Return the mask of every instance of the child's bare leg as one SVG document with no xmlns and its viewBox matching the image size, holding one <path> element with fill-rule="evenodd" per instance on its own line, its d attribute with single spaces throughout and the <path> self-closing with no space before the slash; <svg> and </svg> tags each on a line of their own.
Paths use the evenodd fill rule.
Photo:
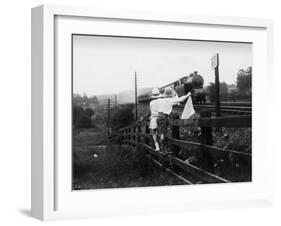
<svg viewBox="0 0 281 226">
<path fill-rule="evenodd" d="M 169 152 L 168 151 L 167 143 L 168 145 L 167 138 L 167 134 L 161 134 L 160 141 L 161 139 L 161 149 L 163 153 Z"/>
<path fill-rule="evenodd" d="M 162 153 L 164 150 L 164 134 L 161 134 L 160 137 L 160 147 Z"/>
<path fill-rule="evenodd" d="M 152 134 L 154 142 L 156 148 L 156 152 L 157 151 L 161 150 L 159 148 L 159 144 L 157 138 L 157 134 L 154 130 Z"/>
<path fill-rule="evenodd" d="M 163 142 L 164 140 L 164 134 L 161 134 L 160 137 L 160 141 Z"/>
</svg>

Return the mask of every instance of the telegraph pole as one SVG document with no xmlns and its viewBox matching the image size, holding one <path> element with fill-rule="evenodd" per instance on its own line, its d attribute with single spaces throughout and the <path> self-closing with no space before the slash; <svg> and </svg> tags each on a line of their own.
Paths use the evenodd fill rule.
<svg viewBox="0 0 281 226">
<path fill-rule="evenodd" d="M 137 89 L 137 74 L 135 71 L 135 79 L 134 77 L 135 81 L 135 119 L 137 122 L 138 118 L 138 104 Z"/>
<path fill-rule="evenodd" d="M 215 73 L 215 79 L 216 95 L 216 117 L 217 117 L 221 116 L 220 93 L 220 89 L 219 72 L 219 54 L 217 53 L 212 57 L 211 62 L 212 69 L 214 69 Z"/>
<path fill-rule="evenodd" d="M 116 110 L 117 102 L 117 95 L 113 96 L 115 97 L 112 96 L 111 98 L 109 97 L 104 100 L 104 104 L 105 112 L 104 117 L 106 122 L 107 130 L 107 135 L 109 136 L 111 132 L 111 126 L 110 128 L 112 113 Z"/>
</svg>

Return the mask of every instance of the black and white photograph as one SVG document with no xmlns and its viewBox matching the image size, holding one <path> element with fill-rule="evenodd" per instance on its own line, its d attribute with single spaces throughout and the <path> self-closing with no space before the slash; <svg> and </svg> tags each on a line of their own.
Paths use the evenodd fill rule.
<svg viewBox="0 0 281 226">
<path fill-rule="evenodd" d="M 252 42 L 224 42 L 216 41 L 106 36 L 72 34 L 72 190 L 180 185 L 196 186 L 202 184 L 248 182 L 252 182 L 252 83 L 253 59 Z"/>
</svg>

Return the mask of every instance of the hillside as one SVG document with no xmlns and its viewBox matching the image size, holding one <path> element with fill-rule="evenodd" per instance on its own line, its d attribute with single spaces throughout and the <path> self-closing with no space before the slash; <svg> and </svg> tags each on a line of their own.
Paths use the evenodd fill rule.
<svg viewBox="0 0 281 226">
<path fill-rule="evenodd" d="M 99 102 L 100 103 L 104 103 L 104 100 L 105 102 L 107 98 L 109 98 L 114 101 L 115 99 L 115 95 L 117 95 L 117 103 L 120 104 L 129 103 L 133 103 L 135 100 L 135 95 L 134 90 L 130 90 L 126 91 L 123 91 L 116 94 L 108 94 L 98 95 L 96 96 Z M 138 90 L 138 95 L 140 95 L 146 92 L 148 92 L 152 90 L 152 88 L 143 88 Z"/>
</svg>

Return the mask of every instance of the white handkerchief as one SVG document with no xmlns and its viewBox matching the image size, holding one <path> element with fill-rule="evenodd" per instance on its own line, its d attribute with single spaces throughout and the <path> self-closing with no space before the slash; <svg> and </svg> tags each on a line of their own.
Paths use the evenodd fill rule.
<svg viewBox="0 0 281 226">
<path fill-rule="evenodd" d="M 191 96 L 189 97 L 188 98 L 188 99 L 186 103 L 183 111 L 181 117 L 181 119 L 189 119 L 194 113 L 195 115 L 195 111 L 193 105 Z"/>
</svg>

